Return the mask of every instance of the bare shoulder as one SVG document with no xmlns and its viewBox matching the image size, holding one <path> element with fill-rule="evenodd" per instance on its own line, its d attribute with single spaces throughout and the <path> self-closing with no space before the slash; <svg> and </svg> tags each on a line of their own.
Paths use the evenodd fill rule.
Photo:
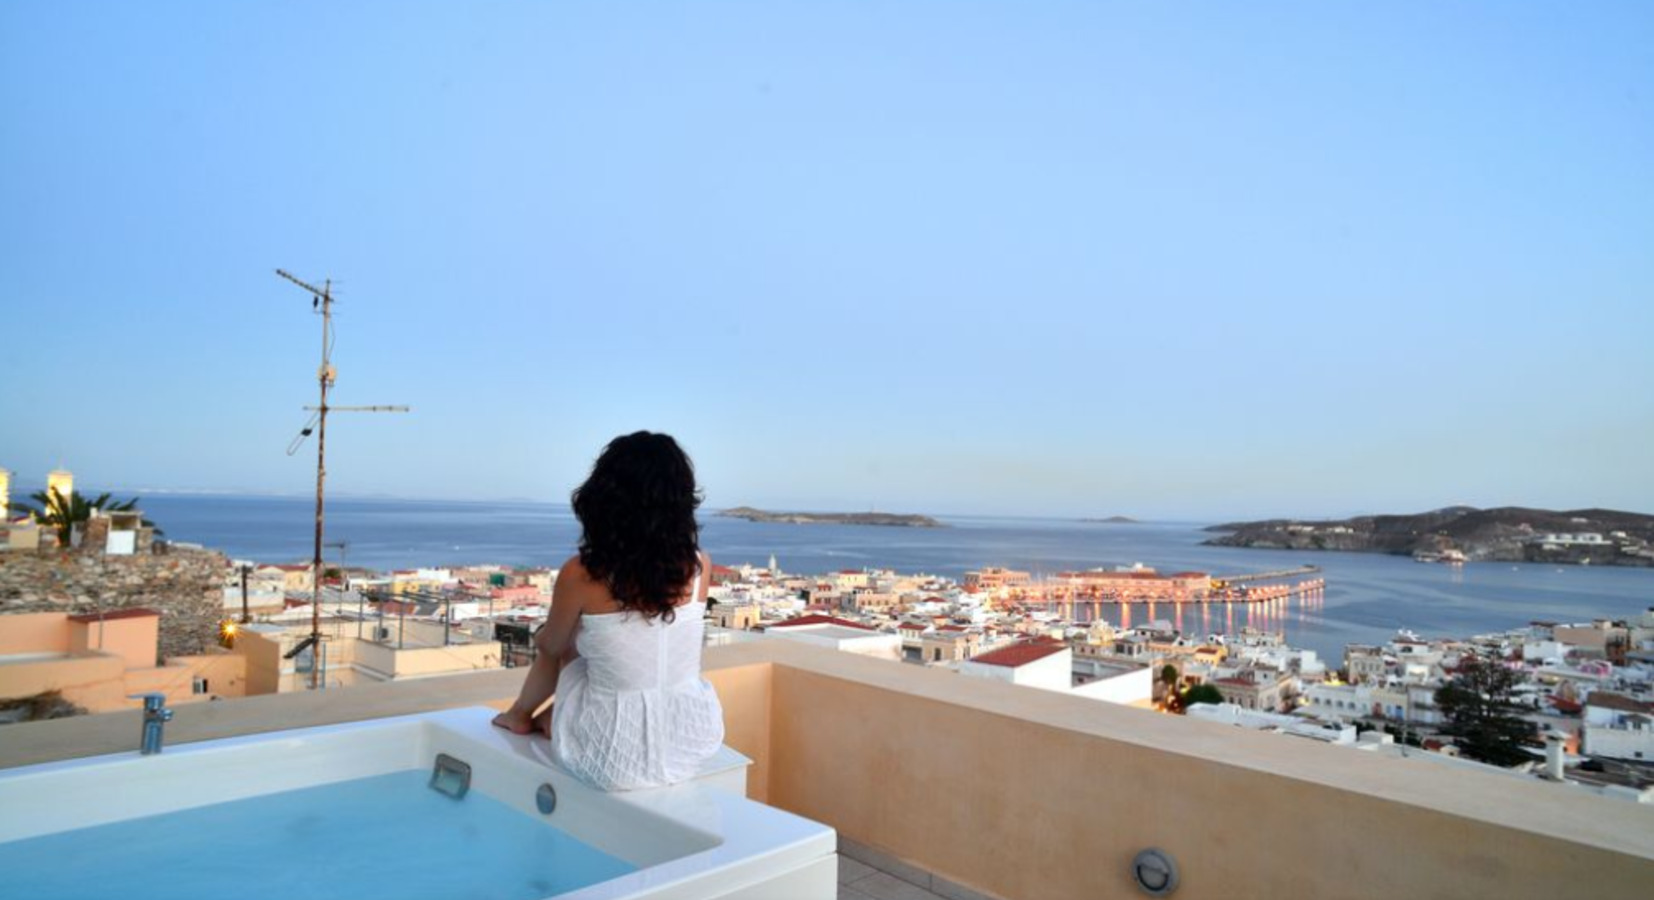
<svg viewBox="0 0 1654 900">
<path fill-rule="evenodd" d="M 556 592 L 573 601 L 584 612 L 604 612 L 612 603 L 608 596 L 607 588 L 599 581 L 595 579 L 576 555 L 565 561 L 558 572 L 556 583 Z"/>
<path fill-rule="evenodd" d="M 573 583 L 589 583 L 593 580 L 578 554 L 567 558 L 558 570 L 558 580 L 561 581 L 565 577 L 569 577 Z"/>
</svg>

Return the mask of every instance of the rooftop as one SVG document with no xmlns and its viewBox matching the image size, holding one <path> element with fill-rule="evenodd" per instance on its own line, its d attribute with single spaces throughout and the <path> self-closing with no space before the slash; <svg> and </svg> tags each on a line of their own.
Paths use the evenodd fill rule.
<svg viewBox="0 0 1654 900">
<path fill-rule="evenodd" d="M 1052 898 L 1138 896 L 1127 875 L 1133 855 L 1148 846 L 1163 849 L 1183 870 L 1178 900 L 1244 897 L 1456 897 L 1461 896 L 1643 898 L 1654 879 L 1654 809 L 1534 780 L 1371 754 L 1172 716 L 784 641 L 759 640 L 709 648 L 703 665 L 724 706 L 727 744 L 753 759 L 748 792 L 756 799 L 835 827 L 843 839 L 845 900 L 946 897 Z M 517 693 L 524 671 L 504 668 L 455 677 L 402 681 L 180 706 L 167 734 L 169 744 L 474 705 L 504 708 Z M 0 767 L 134 750 L 140 729 L 139 711 L 4 726 Z M 872 860 L 873 872 L 849 864 Z"/>
<path fill-rule="evenodd" d="M 1036 640 L 1013 645 L 972 657 L 970 661 L 975 663 L 1016 668 L 1070 649 L 1064 642 L 1051 640 Z"/>
<path fill-rule="evenodd" d="M 813 626 L 833 626 L 856 629 L 867 631 L 877 631 L 873 628 L 857 622 L 827 615 L 811 614 L 775 623 L 766 627 L 772 629 L 780 629 Z"/>
</svg>

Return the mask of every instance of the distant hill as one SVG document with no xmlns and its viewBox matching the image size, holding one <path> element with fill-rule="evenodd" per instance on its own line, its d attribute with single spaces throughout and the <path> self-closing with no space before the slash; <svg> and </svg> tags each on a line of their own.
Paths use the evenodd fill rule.
<svg viewBox="0 0 1654 900">
<path fill-rule="evenodd" d="M 1134 519 L 1126 516 L 1116 515 L 1104 518 L 1083 518 L 1079 521 L 1086 523 L 1103 524 L 1139 524 L 1139 520 Z"/>
<path fill-rule="evenodd" d="M 1363 516 L 1340 520 L 1277 519 L 1223 524 L 1205 530 L 1223 534 L 1206 541 L 1207 545 L 1302 550 L 1330 550 L 1410 555 L 1459 550 L 1470 560 L 1521 561 L 1573 564 L 1654 566 L 1654 516 L 1606 509 L 1555 511 L 1516 507 L 1485 509 L 1456 506 L 1416 514 Z"/>
<path fill-rule="evenodd" d="M 942 523 L 928 516 L 918 515 L 869 512 L 865 513 L 823 513 L 766 511 L 744 506 L 721 511 L 716 515 L 758 522 L 795 524 L 836 524 L 930 528 L 945 527 Z"/>
</svg>

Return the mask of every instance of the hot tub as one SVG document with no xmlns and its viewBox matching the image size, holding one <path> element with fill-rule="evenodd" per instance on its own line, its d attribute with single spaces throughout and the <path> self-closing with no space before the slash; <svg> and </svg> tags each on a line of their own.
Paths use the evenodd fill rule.
<svg viewBox="0 0 1654 900">
<path fill-rule="evenodd" d="M 33 897 L 127 897 L 350 898 L 400 897 L 598 900 L 602 898 L 823 898 L 837 897 L 834 830 L 744 797 L 746 759 L 726 749 L 694 781 L 668 788 L 608 794 L 592 789 L 547 762 L 545 740 L 514 736 L 489 725 L 493 710 L 474 708 L 181 745 L 144 758 L 135 752 L 0 771 L 0 862 L 8 894 Z M 461 769 L 469 770 L 468 789 L 457 798 Z"/>
</svg>

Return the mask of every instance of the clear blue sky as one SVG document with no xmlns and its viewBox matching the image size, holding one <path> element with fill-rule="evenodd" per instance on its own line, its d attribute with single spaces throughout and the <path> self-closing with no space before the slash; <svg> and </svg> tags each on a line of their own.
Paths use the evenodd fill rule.
<svg viewBox="0 0 1654 900">
<path fill-rule="evenodd" d="M 607 437 L 642 427 L 676 433 L 697 459 L 712 505 L 1167 517 L 1407 511 L 1455 503 L 1654 508 L 1654 3 L 1477 3 L 114 3 L 8 2 L 0 8 L 0 314 L 8 361 L 0 397 L 0 464 L 30 482 L 61 462 L 91 486 L 304 492 L 312 482 L 314 454 L 283 455 L 313 398 L 318 329 L 307 298 L 271 270 L 340 281 L 337 403 L 410 403 L 412 416 L 336 418 L 329 447 L 334 490 L 419 497 L 565 497 Z"/>
</svg>

